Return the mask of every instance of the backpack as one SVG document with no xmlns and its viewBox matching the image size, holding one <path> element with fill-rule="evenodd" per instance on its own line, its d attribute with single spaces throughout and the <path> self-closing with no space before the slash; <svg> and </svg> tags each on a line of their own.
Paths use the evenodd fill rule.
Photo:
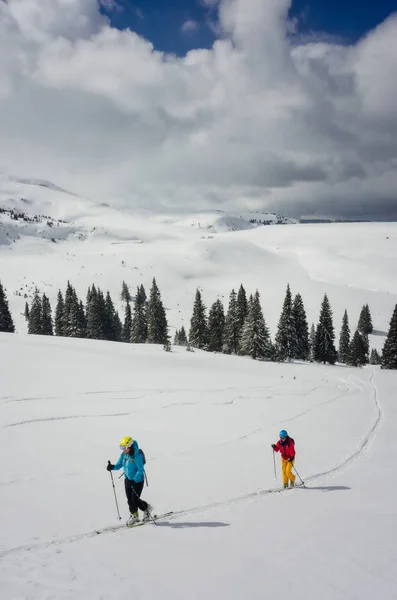
<svg viewBox="0 0 397 600">
<path fill-rule="evenodd" d="M 144 467 L 146 463 L 146 459 L 144 451 L 141 449 L 139 449 L 139 451 L 142 457 L 143 463 Z M 147 487 L 148 485 L 148 480 L 145 469 L 144 470 L 144 475 L 146 483 Z"/>
<path fill-rule="evenodd" d="M 146 459 L 144 451 L 140 448 L 139 447 L 139 452 L 142 458 L 143 463 L 144 467 L 146 463 Z M 148 481 L 145 469 L 144 470 L 144 475 L 146 483 L 146 485 L 148 485 Z"/>
</svg>

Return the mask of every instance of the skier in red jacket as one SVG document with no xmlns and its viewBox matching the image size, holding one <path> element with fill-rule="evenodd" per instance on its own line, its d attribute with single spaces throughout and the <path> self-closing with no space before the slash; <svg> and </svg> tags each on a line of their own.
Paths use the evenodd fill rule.
<svg viewBox="0 0 397 600">
<path fill-rule="evenodd" d="M 281 456 L 283 484 L 286 489 L 288 486 L 288 480 L 290 483 L 290 487 L 294 487 L 296 478 L 292 470 L 294 463 L 296 453 L 295 452 L 295 442 L 288 434 L 286 430 L 282 430 L 280 433 L 280 439 L 276 444 L 272 444 L 273 451 L 280 452 Z"/>
</svg>

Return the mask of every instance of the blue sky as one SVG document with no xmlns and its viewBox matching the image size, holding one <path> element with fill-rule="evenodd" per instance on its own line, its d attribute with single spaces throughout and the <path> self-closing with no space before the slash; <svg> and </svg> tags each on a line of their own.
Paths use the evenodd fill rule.
<svg viewBox="0 0 397 600">
<path fill-rule="evenodd" d="M 211 46 L 215 38 L 210 24 L 215 16 L 200 0 L 117 0 L 119 10 L 108 11 L 102 10 L 111 18 L 112 25 L 120 29 L 129 27 L 152 42 L 156 49 L 183 55 L 192 48 Z M 397 0 L 294 0 L 290 16 L 299 18 L 299 31 L 303 34 L 319 33 L 334 36 L 346 42 L 353 42 L 381 22 L 391 13 L 397 10 Z M 197 26 L 182 32 L 182 25 L 189 20 Z"/>
</svg>

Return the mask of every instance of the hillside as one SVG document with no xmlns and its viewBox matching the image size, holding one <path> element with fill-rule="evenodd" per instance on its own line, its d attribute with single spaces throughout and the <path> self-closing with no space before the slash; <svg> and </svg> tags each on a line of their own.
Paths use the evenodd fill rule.
<svg viewBox="0 0 397 600">
<path fill-rule="evenodd" d="M 0 214 L 0 277 L 7 291 L 18 331 L 27 331 L 23 313 L 25 301 L 31 299 L 35 286 L 48 295 L 54 306 L 58 289 L 64 290 L 69 279 L 83 299 L 91 282 L 110 292 L 121 314 L 124 310 L 120 297 L 121 282 L 125 280 L 133 292 L 142 282 L 148 289 L 154 276 L 157 280 L 165 303 L 171 331 L 184 325 L 188 329 L 196 286 L 200 286 L 207 307 L 220 297 L 227 307 L 230 290 L 243 283 L 248 294 L 259 288 L 265 316 L 271 332 L 275 332 L 286 287 L 289 281 L 293 293 L 302 293 L 310 324 L 317 321 L 321 301 L 325 292 L 329 295 L 335 318 L 335 326 L 338 334 L 343 311 L 347 307 L 353 329 L 364 302 L 370 305 L 377 334 L 370 339 L 373 346 L 381 348 L 393 309 L 397 301 L 397 223 L 374 223 L 262 226 L 240 231 L 215 233 L 193 226 L 181 225 L 181 215 L 161 215 L 147 212 L 132 213 L 124 209 L 95 204 L 64 191 L 26 183 L 3 181 L 0 198 L 3 209 L 25 211 L 34 221 L 15 220 L 7 213 Z M 35 215 L 44 215 L 42 219 L 34 220 Z"/>
<path fill-rule="evenodd" d="M 320 596 L 323 600 L 393 598 L 397 596 L 396 551 L 396 485 L 393 462 L 396 419 L 394 372 L 313 365 L 259 363 L 243 358 L 177 350 L 165 354 L 161 348 L 91 341 L 0 334 L 0 375 L 3 389 L 0 405 L 2 472 L 0 484 L 0 579 L 3 598 L 114 599 L 163 597 L 171 600 L 217 598 L 263 600 L 287 592 L 299 600 Z M 146 452 L 149 483 L 143 494 L 159 512 L 173 510 L 176 516 L 133 530 L 106 531 L 107 526 L 119 526 L 110 477 L 104 467 L 119 456 L 118 440 L 126 434 L 134 436 Z M 272 494 L 280 485 L 279 456 L 275 482 L 271 446 L 282 426 L 296 439 L 298 471 L 308 488 Z M 122 481 L 114 474 L 122 520 L 127 517 Z"/>
</svg>

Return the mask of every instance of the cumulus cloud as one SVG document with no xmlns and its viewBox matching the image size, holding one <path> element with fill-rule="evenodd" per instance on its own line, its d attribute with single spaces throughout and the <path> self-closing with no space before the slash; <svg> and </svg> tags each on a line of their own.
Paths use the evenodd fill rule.
<svg viewBox="0 0 397 600">
<path fill-rule="evenodd" d="M 296 23 L 293 38 L 288 15 L 291 0 L 202 0 L 209 6 L 217 7 L 220 36 L 211 49 L 193 50 L 183 57 L 163 54 L 134 32 L 114 30 L 99 10 L 98 0 L 9 0 L 0 6 L 0 169 L 23 176 L 41 177 L 95 198 L 120 199 L 135 205 L 195 208 L 266 208 L 293 215 L 306 214 L 397 217 L 397 110 L 397 17 L 393 15 L 353 46 L 329 41 L 300 41 Z"/>
</svg>

